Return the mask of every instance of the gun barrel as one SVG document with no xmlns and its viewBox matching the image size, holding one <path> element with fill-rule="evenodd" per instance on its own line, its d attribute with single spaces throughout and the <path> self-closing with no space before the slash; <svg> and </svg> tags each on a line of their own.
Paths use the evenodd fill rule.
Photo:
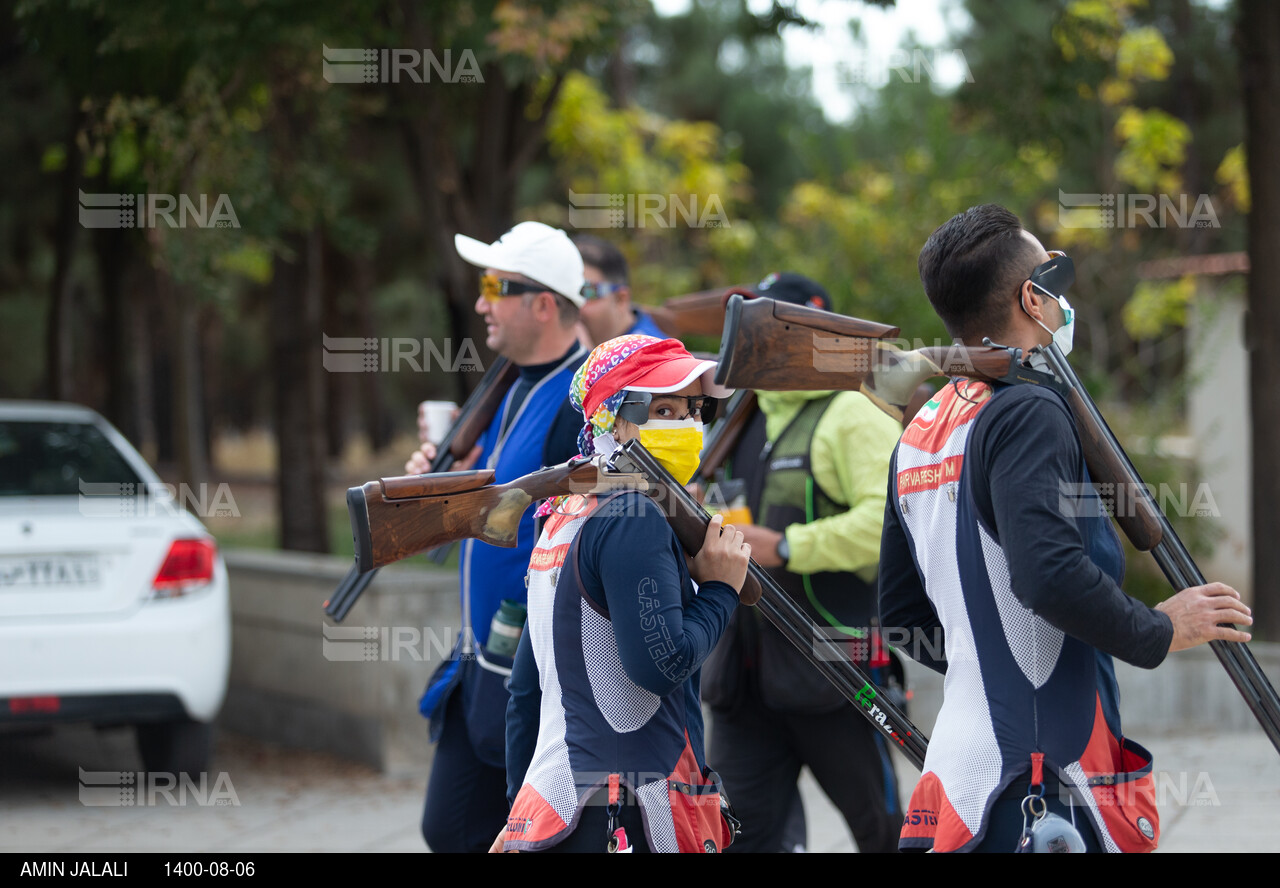
<svg viewBox="0 0 1280 888">
<path fill-rule="evenodd" d="M 787 595 L 772 577 L 755 562 L 751 560 L 746 581 L 738 599 L 743 604 L 756 604 L 766 618 L 879 730 L 892 740 L 917 768 L 922 768 L 928 740 L 876 687 L 869 677 L 838 648 Z M 666 514 L 683 547 L 692 555 L 700 551 L 710 517 L 681 484 L 677 484 L 657 461 L 636 441 L 628 441 L 613 458 L 614 463 L 645 475 L 653 482 L 654 489 L 664 491 Z"/>
</svg>

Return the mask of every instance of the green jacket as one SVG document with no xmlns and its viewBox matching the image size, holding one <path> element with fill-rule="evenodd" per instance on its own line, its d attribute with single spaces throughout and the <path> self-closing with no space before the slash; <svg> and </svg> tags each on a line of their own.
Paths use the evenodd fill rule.
<svg viewBox="0 0 1280 888">
<path fill-rule="evenodd" d="M 868 583 L 876 577 L 891 454 L 902 432 L 902 426 L 858 392 L 842 392 L 836 397 L 815 428 L 811 454 L 811 468 L 814 479 L 833 500 L 849 507 L 847 512 L 808 523 L 790 525 L 785 532 L 791 555 L 786 569 L 803 574 L 830 571 L 853 572 Z M 758 402 L 765 415 L 767 439 L 774 442 L 807 401 L 828 396 L 826 391 L 798 392 L 756 391 Z"/>
</svg>

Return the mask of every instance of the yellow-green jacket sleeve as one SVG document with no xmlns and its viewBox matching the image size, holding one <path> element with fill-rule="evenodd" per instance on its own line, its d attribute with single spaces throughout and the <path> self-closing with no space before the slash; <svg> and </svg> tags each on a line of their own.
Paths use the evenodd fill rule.
<svg viewBox="0 0 1280 888">
<path fill-rule="evenodd" d="M 848 511 L 806 524 L 792 524 L 785 530 L 791 556 L 786 568 L 799 574 L 826 571 L 854 572 L 868 582 L 875 577 L 878 561 L 890 459 L 903 427 L 858 392 L 842 392 L 834 399 L 815 429 L 811 453 L 811 465 L 814 479 L 833 500 L 848 507 Z"/>
</svg>

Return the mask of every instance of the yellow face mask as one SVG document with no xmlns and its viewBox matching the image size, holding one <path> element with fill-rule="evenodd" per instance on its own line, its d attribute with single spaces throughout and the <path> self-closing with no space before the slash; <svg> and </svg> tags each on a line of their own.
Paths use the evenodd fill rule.
<svg viewBox="0 0 1280 888">
<path fill-rule="evenodd" d="M 702 424 L 690 418 L 686 420 L 651 420 L 638 428 L 640 443 L 673 477 L 680 485 L 686 485 L 693 478 L 700 461 L 703 444 Z"/>
</svg>

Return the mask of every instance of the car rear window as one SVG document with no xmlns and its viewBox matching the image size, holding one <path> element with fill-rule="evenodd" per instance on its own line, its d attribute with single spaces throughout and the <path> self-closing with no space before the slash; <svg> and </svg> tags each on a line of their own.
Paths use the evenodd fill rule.
<svg viewBox="0 0 1280 888">
<path fill-rule="evenodd" d="M 91 424 L 67 422 L 0 420 L 0 496 L 75 496 L 81 493 L 81 484 L 118 483 L 136 485 L 142 480 L 99 429 Z"/>
</svg>

